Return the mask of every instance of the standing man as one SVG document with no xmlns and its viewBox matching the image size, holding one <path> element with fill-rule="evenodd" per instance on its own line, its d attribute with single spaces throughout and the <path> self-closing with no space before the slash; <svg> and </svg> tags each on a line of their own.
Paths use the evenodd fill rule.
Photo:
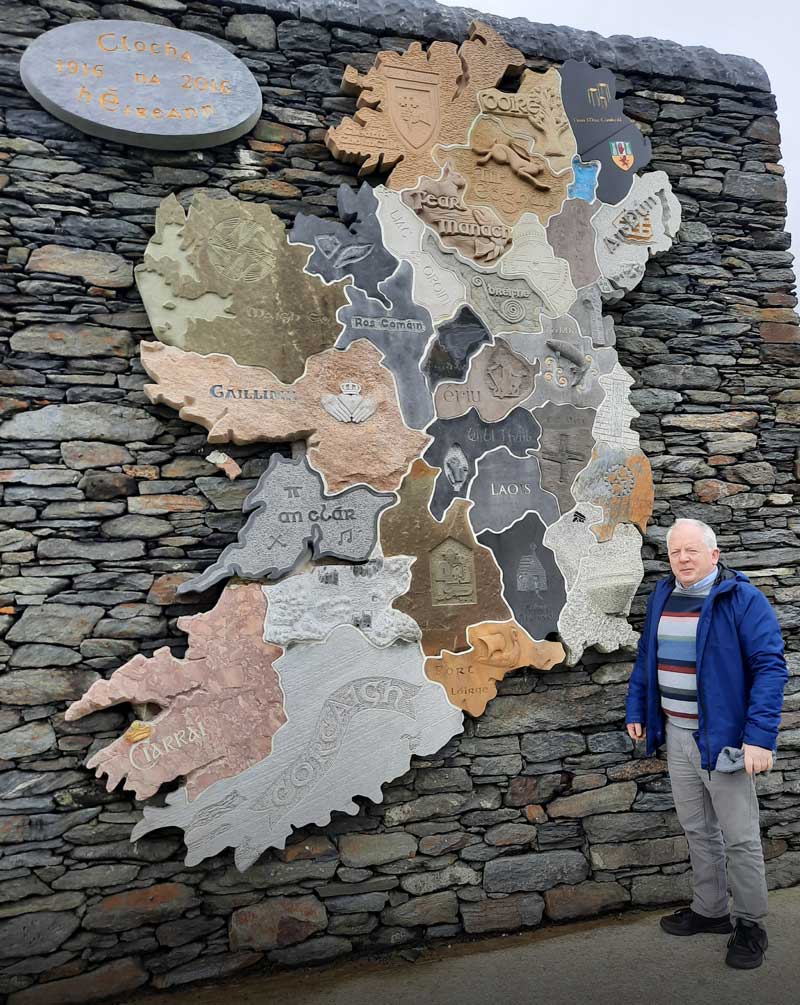
<svg viewBox="0 0 800 1005">
<path fill-rule="evenodd" d="M 678 519 L 667 533 L 667 548 L 672 575 L 658 582 L 648 601 L 646 619 L 629 688 L 626 711 L 627 731 L 634 741 L 646 736 L 649 756 L 666 740 L 669 774 L 678 818 L 688 840 L 693 879 L 693 904 L 661 919 L 661 928 L 674 936 L 731 932 L 725 963 L 740 970 L 761 966 L 768 938 L 763 925 L 767 912 L 767 893 L 754 774 L 772 768 L 787 676 L 782 637 L 776 617 L 767 599 L 744 575 L 721 564 L 715 534 L 710 526 L 692 519 Z M 731 925 L 728 902 L 728 882 L 732 891 L 735 928 Z"/>
</svg>

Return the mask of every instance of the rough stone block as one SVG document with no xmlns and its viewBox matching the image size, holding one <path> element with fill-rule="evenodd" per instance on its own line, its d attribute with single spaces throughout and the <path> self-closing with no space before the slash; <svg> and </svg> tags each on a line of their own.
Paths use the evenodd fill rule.
<svg viewBox="0 0 800 1005">
<path fill-rule="evenodd" d="M 575 886 L 559 886 L 545 892 L 544 896 L 547 916 L 556 922 L 586 916 L 591 916 L 607 911 L 624 907 L 630 901 L 630 893 L 617 882 L 601 883 L 588 881 Z"/>
<path fill-rule="evenodd" d="M 372 866 L 414 857 L 417 850 L 417 841 L 412 835 L 403 833 L 373 834 L 344 834 L 339 839 L 339 854 L 344 865 L 358 868 Z"/>
<path fill-rule="evenodd" d="M 229 928 L 230 945 L 232 950 L 251 949 L 263 950 L 274 949 L 302 942 L 315 933 L 325 929 L 328 921 L 328 916 L 325 906 L 315 897 L 310 895 L 298 897 L 274 897 L 260 903 L 235 910 L 231 917 Z"/>
<path fill-rule="evenodd" d="M 565 850 L 505 857 L 487 862 L 484 871 L 484 889 L 490 893 L 511 893 L 519 891 L 543 891 L 560 884 L 573 884 L 581 882 L 588 875 L 589 865 L 584 855 L 577 851 Z"/>
<path fill-rule="evenodd" d="M 474 903 L 462 903 L 460 908 L 464 929 L 471 934 L 500 931 L 512 932 L 524 927 L 537 926 L 541 921 L 545 903 L 540 895 L 533 893 L 513 894 L 502 898 L 485 900 Z"/>
</svg>

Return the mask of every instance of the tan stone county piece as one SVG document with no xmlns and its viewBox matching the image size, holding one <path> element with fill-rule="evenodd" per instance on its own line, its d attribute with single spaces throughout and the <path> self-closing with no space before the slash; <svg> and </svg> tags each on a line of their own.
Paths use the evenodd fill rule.
<svg viewBox="0 0 800 1005">
<path fill-rule="evenodd" d="M 445 651 L 438 657 L 429 657 L 425 663 L 425 673 L 428 678 L 443 685 L 452 704 L 477 717 L 483 713 L 489 701 L 497 695 L 495 682 L 502 680 L 509 672 L 529 666 L 546 671 L 565 660 L 565 651 L 559 642 L 534 642 L 525 630 L 514 621 L 502 622 L 486 622 L 468 627 L 467 634 L 470 650 L 456 653 Z"/>
<path fill-rule="evenodd" d="M 457 171 L 468 180 L 463 200 L 467 205 L 492 207 L 507 224 L 514 225 L 524 213 L 534 213 L 545 227 L 551 217 L 560 212 L 569 186 L 574 181 L 574 172 L 571 167 L 559 173 L 554 172 L 545 158 L 533 150 L 531 139 L 510 133 L 494 116 L 479 115 L 471 126 L 466 144 L 437 147 L 434 153 L 437 163 L 443 166 L 449 161 Z"/>
<path fill-rule="evenodd" d="M 284 384 L 266 368 L 240 366 L 229 356 L 219 354 L 203 356 L 153 342 L 141 343 L 142 362 L 147 372 L 157 383 L 145 385 L 145 392 L 153 403 L 165 403 L 178 410 L 180 417 L 206 427 L 209 443 L 245 443 L 308 440 L 308 461 L 323 475 L 328 491 L 335 492 L 363 482 L 383 492 L 396 489 L 412 461 L 424 451 L 431 438 L 404 425 L 392 373 L 381 364 L 381 352 L 366 339 L 359 339 L 344 350 L 331 349 L 309 358 L 305 373 L 293 384 Z"/>
<path fill-rule="evenodd" d="M 436 144 L 464 144 L 468 129 L 478 110 L 477 93 L 482 89 L 496 86 L 505 75 L 518 73 L 524 68 L 524 57 L 518 50 L 511 47 L 492 28 L 476 20 L 470 25 L 469 38 L 458 47 L 451 43 L 435 41 L 425 52 L 417 41 L 402 53 L 386 51 L 378 53 L 373 67 L 363 75 L 350 65 L 345 69 L 342 85 L 343 92 L 358 97 L 356 113 L 328 131 L 325 141 L 333 156 L 342 161 L 360 163 L 360 177 L 375 170 L 392 170 L 386 183 L 394 190 L 415 186 L 421 175 L 438 176 L 439 168 L 431 158 L 431 149 Z"/>
<path fill-rule="evenodd" d="M 224 352 L 241 364 L 267 367 L 282 381 L 292 381 L 301 375 L 307 358 L 333 345 L 340 331 L 335 312 L 346 303 L 343 281 L 328 285 L 303 270 L 313 249 L 287 243 L 284 225 L 265 203 L 243 202 L 233 198 L 212 199 L 204 193 L 197 193 L 187 215 L 173 194 L 166 198 L 157 210 L 155 232 L 147 247 L 143 261 L 135 270 L 137 284 L 156 338 L 166 344 L 203 354 Z"/>
<path fill-rule="evenodd" d="M 512 94 L 494 89 L 488 89 L 479 93 L 478 97 L 481 111 L 490 114 L 500 120 L 508 131 L 533 138 L 535 152 L 544 156 L 556 173 L 571 167 L 573 158 L 577 152 L 577 142 L 564 108 L 561 96 L 561 77 L 557 69 L 552 67 L 544 73 L 537 73 L 529 69 L 524 70 L 519 88 Z"/>
<path fill-rule="evenodd" d="M 282 689 L 273 663 L 283 652 L 283 648 L 262 641 L 267 604 L 259 584 L 229 584 L 212 611 L 178 619 L 177 626 L 189 636 L 186 658 L 178 659 L 164 646 L 148 659 L 139 653 L 105 680 L 96 681 L 81 699 L 69 706 L 65 718 L 72 721 L 96 711 L 127 702 L 160 705 L 160 712 L 150 721 L 135 721 L 122 736 L 94 754 L 86 764 L 99 776 L 107 775 L 107 791 L 112 791 L 121 779 L 139 800 L 153 795 L 163 783 L 184 775 L 190 800 L 215 782 L 236 775 L 270 754 L 274 734 L 286 721 Z"/>
<path fill-rule="evenodd" d="M 500 571 L 491 552 L 476 541 L 467 516 L 471 503 L 458 498 L 449 506 L 441 524 L 432 517 L 429 506 L 439 469 L 417 460 L 399 488 L 400 502 L 382 514 L 379 527 L 380 542 L 385 555 L 415 555 L 410 591 L 396 600 L 394 606 L 414 619 L 423 631 L 422 646 L 426 655 L 437 655 L 444 649 L 458 651 L 467 645 L 466 628 L 487 619 L 505 621 L 511 617 L 511 612 L 502 598 Z"/>
</svg>

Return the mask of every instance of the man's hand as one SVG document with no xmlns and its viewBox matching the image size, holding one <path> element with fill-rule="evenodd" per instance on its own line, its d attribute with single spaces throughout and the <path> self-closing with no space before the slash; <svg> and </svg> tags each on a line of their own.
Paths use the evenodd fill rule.
<svg viewBox="0 0 800 1005">
<path fill-rule="evenodd" d="M 773 763 L 773 756 L 772 751 L 761 747 L 744 743 L 742 747 L 744 754 L 744 763 L 746 772 L 751 775 L 757 773 L 771 770 Z"/>
<path fill-rule="evenodd" d="M 646 733 L 646 728 L 640 723 L 627 723 L 627 730 L 628 734 L 634 742 L 643 739 Z"/>
</svg>

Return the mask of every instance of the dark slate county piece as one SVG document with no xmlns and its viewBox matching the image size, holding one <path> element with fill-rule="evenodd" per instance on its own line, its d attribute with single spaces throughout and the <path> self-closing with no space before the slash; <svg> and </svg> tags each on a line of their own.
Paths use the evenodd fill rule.
<svg viewBox="0 0 800 1005">
<path fill-rule="evenodd" d="M 436 421 L 425 431 L 435 439 L 422 457 L 428 464 L 440 468 L 430 504 L 430 510 L 435 519 L 440 521 L 453 499 L 467 496 L 470 483 L 476 471 L 477 460 L 484 454 L 504 445 L 514 456 L 523 457 L 539 446 L 541 428 L 528 410 L 520 407 L 515 409 L 504 419 L 495 423 L 485 422 L 473 407 L 464 415 L 457 418 Z"/>
<path fill-rule="evenodd" d="M 559 520 L 561 514 L 556 496 L 542 488 L 542 474 L 539 461 L 535 456 L 513 457 L 505 446 L 487 454 L 477 464 L 477 473 L 470 486 L 469 498 L 474 504 L 469 513 L 470 522 L 476 535 L 485 530 L 503 531 L 529 512 L 537 512 L 547 526 Z M 546 428 L 541 436 L 546 437 Z"/>
<path fill-rule="evenodd" d="M 492 341 L 492 336 L 484 324 L 469 307 L 463 306 L 454 318 L 437 327 L 437 336 L 422 366 L 432 392 L 436 385 L 444 381 L 464 381 L 471 358 L 482 344 Z"/>
<path fill-rule="evenodd" d="M 198 577 L 179 586 L 180 593 L 203 591 L 221 579 L 235 575 L 248 579 L 275 579 L 292 570 L 301 558 L 308 555 L 309 544 L 312 558 L 332 557 L 354 562 L 362 562 L 369 558 L 377 540 L 377 523 L 380 512 L 398 501 L 394 493 L 379 493 L 367 486 L 355 486 L 334 495 L 326 495 L 320 474 L 310 466 L 305 455 L 292 460 L 275 453 L 255 487 L 244 501 L 243 512 L 248 517 L 239 532 L 237 541 L 226 547 L 217 560 Z"/>
<path fill-rule="evenodd" d="M 433 335 L 434 329 L 430 314 L 412 300 L 412 266 L 404 261 L 398 271 L 381 285 L 382 295 L 391 303 L 390 308 L 377 300 L 371 299 L 357 287 L 347 287 L 346 292 L 350 302 L 338 312 L 339 319 L 345 326 L 336 343 L 337 349 L 346 349 L 352 342 L 362 338 L 369 340 L 383 353 L 383 363 L 393 374 L 397 387 L 399 402 L 404 421 L 411 428 L 422 429 L 435 417 L 431 391 L 420 367 L 422 356 Z"/>
<path fill-rule="evenodd" d="M 558 617 L 567 599 L 563 576 L 557 565 L 553 554 L 542 542 L 545 527 L 537 513 L 529 513 L 502 534 L 486 531 L 478 535 L 478 541 L 491 550 L 502 572 L 504 598 L 513 612 L 515 620 L 535 639 L 542 639 L 557 631 Z"/>
<path fill-rule="evenodd" d="M 590 463 L 594 442 L 592 430 L 597 410 L 589 408 L 577 408 L 570 404 L 559 404 L 548 402 L 534 412 L 542 428 L 541 447 L 538 453 L 542 474 L 542 486 L 557 496 L 562 514 L 568 512 L 575 504 L 571 490 L 575 477 Z"/>
<path fill-rule="evenodd" d="M 357 192 L 345 184 L 340 185 L 337 193 L 338 221 L 301 213 L 296 216 L 294 225 L 289 234 L 289 242 L 306 244 L 314 249 L 305 270 L 319 276 L 329 283 L 352 276 L 354 285 L 371 297 L 387 302 L 384 295 L 379 289 L 379 284 L 397 270 L 398 260 L 383 246 L 381 229 L 377 216 L 378 203 L 369 184 L 365 182 Z"/>
<path fill-rule="evenodd" d="M 651 143 L 623 112 L 623 100 L 616 97 L 616 79 L 612 71 L 605 68 L 597 68 L 584 61 L 567 60 L 560 69 L 562 81 L 562 100 L 577 141 L 578 152 L 583 161 L 598 161 L 602 163 L 595 197 L 606 203 L 616 204 L 626 196 L 632 185 L 636 172 L 646 166 L 651 158 Z M 623 145 L 619 153 L 624 159 L 621 166 L 613 160 L 617 144 Z"/>
<path fill-rule="evenodd" d="M 139 147 L 172 150 L 197 149 L 227 143 L 248 132 L 262 114 L 263 99 L 259 85 L 246 65 L 221 45 L 197 33 L 131 20 L 97 19 L 61 25 L 42 34 L 29 44 L 20 61 L 20 75 L 27 90 L 49 113 L 90 135 Z"/>
</svg>

